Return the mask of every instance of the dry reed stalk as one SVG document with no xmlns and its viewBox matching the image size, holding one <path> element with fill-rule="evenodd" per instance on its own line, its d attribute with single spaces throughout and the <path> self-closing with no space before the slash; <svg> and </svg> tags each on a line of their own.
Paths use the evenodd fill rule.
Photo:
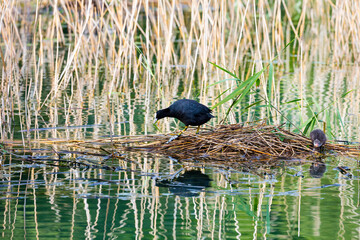
<svg viewBox="0 0 360 240">
<path fill-rule="evenodd" d="M 173 157 L 182 161 L 218 161 L 228 165 L 228 163 L 265 161 L 269 164 L 268 160 L 274 163 L 280 159 L 304 159 L 308 157 L 320 157 L 323 155 L 314 152 L 309 138 L 290 132 L 278 126 L 269 126 L 261 124 L 250 126 L 244 126 L 237 124 L 231 125 L 221 125 L 216 128 L 210 130 L 204 131 L 197 135 L 192 131 L 187 132 L 179 138 L 167 144 L 169 136 L 165 135 L 126 136 L 84 141 L 85 140 L 70 140 L 66 139 L 33 141 L 27 153 L 31 155 L 22 156 L 33 160 L 37 160 L 37 151 L 33 152 L 32 147 L 37 148 L 40 146 L 55 146 L 54 151 L 58 154 L 67 154 L 72 153 L 76 155 L 84 155 L 90 161 L 92 157 L 105 156 L 124 159 L 125 157 L 118 153 L 127 152 L 149 152 Z M 324 154 L 336 154 L 348 156 L 360 156 L 360 146 L 337 144 L 329 142 L 325 144 Z M 5 149 L 11 149 L 15 150 L 23 145 L 22 141 L 4 141 Z M 21 157 L 19 154 L 14 157 Z"/>
<path fill-rule="evenodd" d="M 244 167 L 256 174 L 258 167 L 266 167 L 278 165 L 280 160 L 289 160 L 296 159 L 299 164 L 305 159 L 314 160 L 334 154 L 356 157 L 360 155 L 360 146 L 326 143 L 324 155 L 313 151 L 310 139 L 275 126 L 262 125 L 244 126 L 237 124 L 232 125 L 222 125 L 207 131 L 203 131 L 198 135 L 191 131 L 168 144 L 165 143 L 170 137 L 166 135 L 126 136 L 84 141 L 85 140 L 48 140 L 44 139 L 28 143 L 29 148 L 23 149 L 23 141 L 17 140 L 3 142 L 0 150 L 1 154 L 12 156 L 18 160 L 42 163 L 51 165 L 60 163 L 64 166 L 76 164 L 88 168 L 100 168 L 114 170 L 114 167 L 105 164 L 106 159 L 115 159 L 138 164 L 138 161 L 130 160 L 128 155 L 138 154 L 140 159 L 144 157 L 144 151 L 172 157 L 186 164 L 191 164 L 202 162 L 216 164 L 218 168 L 231 167 L 235 169 Z M 43 146 L 51 146 L 50 149 Z"/>
<path fill-rule="evenodd" d="M 181 159 L 191 159 L 206 158 L 218 160 L 236 161 L 251 158 L 287 158 L 302 157 L 314 153 L 312 148 L 310 139 L 275 126 L 258 125 L 245 127 L 237 123 L 232 125 L 222 125 L 210 131 L 197 135 L 193 133 L 186 134 L 178 139 L 171 142 L 167 143 L 169 136 L 161 135 L 154 136 L 134 137 L 113 139 L 113 144 L 120 150 L 125 150 L 135 151 L 142 150 L 159 153 L 172 156 Z M 340 154 L 354 155 L 357 156 L 360 154 L 360 148 L 357 146 L 352 146 L 329 143 L 326 143 L 326 150 L 330 150 Z"/>
<path fill-rule="evenodd" d="M 76 119 L 81 126 L 81 113 L 69 111 L 73 107 L 84 107 L 83 102 L 94 102 L 95 88 L 100 85 L 99 68 L 104 68 L 106 73 L 103 88 L 98 90 L 97 95 L 105 95 L 123 105 L 128 99 L 115 97 L 112 93 L 124 93 L 129 91 L 131 80 L 134 87 L 141 86 L 146 97 L 148 106 L 153 95 L 161 99 L 164 105 L 176 96 L 191 97 L 198 91 L 201 102 L 209 102 L 225 89 L 237 86 L 234 81 L 228 81 L 221 85 L 208 89 L 208 85 L 229 76 L 207 64 L 211 61 L 227 67 L 245 79 L 262 66 L 262 62 L 277 54 L 290 39 L 291 34 L 295 35 L 300 64 L 299 96 L 307 97 L 304 79 L 311 66 L 305 63 L 320 60 L 339 64 L 343 61 L 359 63 L 359 25 L 358 18 L 360 7 L 357 2 L 303 1 L 300 11 L 292 4 L 279 0 L 274 2 L 245 0 L 241 1 L 150 1 L 146 0 L 129 2 L 117 1 L 106 2 L 101 6 L 89 4 L 85 1 L 76 2 L 63 0 L 21 4 L 21 2 L 4 0 L 1 4 L 0 26 L 2 54 L 1 107 L 1 139 L 7 138 L 12 131 L 11 122 L 15 114 L 20 116 L 20 129 L 27 129 L 46 124 L 56 125 L 61 117 L 56 110 L 50 110 L 50 123 L 39 119 L 45 111 L 59 107 L 58 102 L 69 101 L 67 108 L 67 122 L 71 124 L 70 119 Z M 109 112 L 107 117 L 97 116 L 99 123 L 121 118 L 115 111 L 108 111 L 115 106 L 107 105 L 97 108 L 99 114 Z M 283 71 L 289 71 L 291 49 L 281 58 L 276 79 L 280 79 Z M 50 91 L 45 91 L 43 81 L 46 64 L 49 64 L 52 75 L 48 77 L 52 82 Z M 273 100 L 280 109 L 280 83 L 276 82 L 272 91 Z M 22 86 L 26 87 L 26 99 L 37 98 L 37 103 L 26 103 L 22 98 Z M 225 104 L 216 109 L 220 117 L 227 109 L 230 104 Z M 174 78 L 169 74 L 174 69 L 180 74 L 184 68 L 184 77 L 180 75 Z M 152 109 L 148 107 L 146 119 L 150 119 Z M 260 110 L 260 119 L 266 116 L 266 110 Z M 232 123 L 237 121 L 238 116 L 232 115 L 230 119 Z M 282 119 L 273 112 L 274 117 L 278 124 Z M 311 35 L 318 30 L 320 34 L 316 38 Z M 249 108 L 248 120 L 253 119 Z M 303 119 L 307 115 L 302 106 Z M 51 8 L 52 14 L 43 14 Z M 333 49 L 335 55 L 328 60 Z M 344 113 L 347 107 L 339 106 Z M 19 62 L 23 63 L 22 69 L 18 68 Z M 137 53 L 136 45 L 143 53 Z M 264 85 L 266 74 L 261 80 Z M 179 85 L 186 86 L 179 91 Z M 248 103 L 254 100 L 250 96 Z M 147 67 L 152 69 L 151 75 Z M 21 72 L 25 79 L 19 76 Z M 26 48 L 30 44 L 33 48 Z M 196 82 L 195 78 L 202 80 Z"/>
</svg>

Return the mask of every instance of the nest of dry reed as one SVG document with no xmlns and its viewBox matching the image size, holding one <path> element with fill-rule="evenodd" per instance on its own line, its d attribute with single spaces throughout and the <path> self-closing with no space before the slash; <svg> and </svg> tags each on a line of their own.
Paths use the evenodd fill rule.
<svg viewBox="0 0 360 240">
<path fill-rule="evenodd" d="M 215 160 L 239 161 L 251 158 L 255 159 L 286 158 L 303 157 L 307 155 L 315 153 L 310 139 L 301 135 L 290 132 L 278 126 L 258 125 L 245 127 L 239 124 L 234 124 L 230 125 L 220 125 L 212 130 L 199 132 L 201 134 L 196 134 L 192 131 L 186 132 L 178 138 L 168 143 L 170 137 L 165 135 L 158 135 L 146 136 L 125 142 L 131 144 L 124 148 L 124 140 L 112 142 L 119 148 L 129 151 L 140 150 L 144 150 L 174 157 L 178 159 L 190 159 L 209 158 Z M 331 150 L 336 153 L 352 155 L 360 155 L 360 147 L 354 146 L 335 144 L 327 142 L 324 148 L 325 151 Z"/>
</svg>

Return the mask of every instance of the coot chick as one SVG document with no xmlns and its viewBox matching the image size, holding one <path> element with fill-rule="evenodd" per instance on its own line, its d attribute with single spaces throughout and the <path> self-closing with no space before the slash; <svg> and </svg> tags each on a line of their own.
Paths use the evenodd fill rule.
<svg viewBox="0 0 360 240">
<path fill-rule="evenodd" d="M 197 133 L 199 132 L 200 126 L 204 124 L 214 117 L 211 113 L 213 111 L 201 103 L 196 101 L 188 99 L 181 99 L 173 103 L 170 107 L 157 111 L 156 116 L 155 123 L 160 119 L 167 117 L 175 118 L 179 120 L 185 124 L 185 127 L 174 139 L 178 137 L 185 131 L 186 131 L 189 126 L 198 126 Z"/>
<path fill-rule="evenodd" d="M 327 139 L 325 134 L 322 130 L 318 129 L 315 130 L 314 130 L 310 133 L 310 137 L 315 148 L 319 149 L 320 148 L 326 143 Z"/>
</svg>

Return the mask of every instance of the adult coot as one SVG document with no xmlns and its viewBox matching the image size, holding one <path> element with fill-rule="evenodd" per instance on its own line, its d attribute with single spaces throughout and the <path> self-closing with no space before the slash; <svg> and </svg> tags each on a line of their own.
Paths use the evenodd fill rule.
<svg viewBox="0 0 360 240">
<path fill-rule="evenodd" d="M 318 129 L 315 130 L 314 130 L 310 133 L 310 137 L 315 148 L 319 149 L 320 148 L 325 144 L 327 139 L 325 134 L 322 130 Z"/>
<path fill-rule="evenodd" d="M 213 111 L 204 105 L 193 100 L 187 99 L 181 99 L 173 103 L 170 107 L 157 111 L 156 116 L 155 123 L 160 119 L 167 117 L 172 117 L 177 119 L 184 123 L 185 127 L 174 139 L 178 137 L 185 131 L 186 131 L 189 125 L 194 126 L 198 126 L 197 133 L 199 132 L 200 126 L 204 124 L 214 117 L 211 113 Z"/>
</svg>

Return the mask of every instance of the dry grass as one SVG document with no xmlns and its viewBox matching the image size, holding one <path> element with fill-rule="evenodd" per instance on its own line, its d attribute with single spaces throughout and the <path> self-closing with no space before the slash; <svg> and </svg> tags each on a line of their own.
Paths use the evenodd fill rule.
<svg viewBox="0 0 360 240">
<path fill-rule="evenodd" d="M 208 159 L 220 161 L 232 161 L 236 162 L 243 161 L 248 161 L 252 159 L 287 158 L 293 158 L 306 157 L 307 155 L 317 153 L 311 146 L 311 140 L 298 134 L 293 133 L 277 126 L 267 126 L 262 124 L 251 126 L 243 126 L 239 124 L 234 124 L 230 125 L 221 125 L 209 131 L 202 132 L 201 134 L 194 134 L 194 132 L 186 132 L 179 138 L 167 144 L 170 136 L 160 135 L 132 137 L 121 139 L 114 139 L 112 142 L 117 150 L 124 151 L 138 151 L 140 150 L 153 152 L 174 157 L 179 160 L 190 159 L 197 161 L 201 159 Z M 353 155 L 357 156 L 360 155 L 360 147 L 330 143 L 327 143 L 324 150 L 331 151 L 338 154 Z"/>
<path fill-rule="evenodd" d="M 313 148 L 310 139 L 288 131 L 279 126 L 269 126 L 262 124 L 247 126 L 233 124 L 231 125 L 221 125 L 211 129 L 201 131 L 199 134 L 195 134 L 195 130 L 188 130 L 175 140 L 167 143 L 171 135 L 145 135 L 104 138 L 96 140 L 56 140 L 44 139 L 32 142 L 24 148 L 22 141 L 5 141 L 0 149 L 0 153 L 7 156 L 11 156 L 13 160 L 17 160 L 54 166 L 76 166 L 86 168 L 98 168 L 112 170 L 117 170 L 108 160 L 116 159 L 134 164 L 138 164 L 132 156 L 147 153 L 158 155 L 165 157 L 171 157 L 175 160 L 190 166 L 200 162 L 205 162 L 218 168 L 230 167 L 235 168 L 244 167 L 254 170 L 262 165 L 271 166 L 278 166 L 284 160 L 296 160 L 297 164 L 303 162 L 303 160 L 316 161 L 330 155 L 341 155 L 355 157 L 360 155 L 360 145 L 351 145 L 337 144 L 328 141 L 320 154 Z"/>
</svg>

